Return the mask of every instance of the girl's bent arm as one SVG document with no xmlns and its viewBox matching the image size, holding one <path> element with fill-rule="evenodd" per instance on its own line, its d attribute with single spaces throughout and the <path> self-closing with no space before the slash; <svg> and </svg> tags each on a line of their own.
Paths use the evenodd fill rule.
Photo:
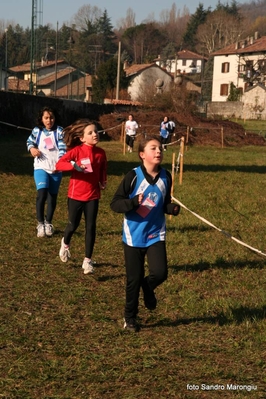
<svg viewBox="0 0 266 399">
<path fill-rule="evenodd" d="M 139 206 L 139 194 L 134 197 L 130 199 L 129 196 L 130 193 L 133 189 L 134 185 L 135 171 L 131 170 L 125 177 L 120 184 L 111 202 L 110 206 L 113 211 L 119 213 L 125 213 Z"/>
<path fill-rule="evenodd" d="M 74 167 L 71 161 L 74 161 L 75 163 L 75 157 L 73 153 L 73 150 L 70 150 L 64 155 L 60 158 L 56 164 L 56 170 L 59 171 L 72 171 Z"/>
</svg>

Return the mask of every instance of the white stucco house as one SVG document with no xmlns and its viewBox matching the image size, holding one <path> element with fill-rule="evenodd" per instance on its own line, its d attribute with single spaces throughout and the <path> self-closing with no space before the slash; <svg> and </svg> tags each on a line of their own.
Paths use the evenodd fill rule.
<svg viewBox="0 0 266 399">
<path fill-rule="evenodd" d="M 154 63 L 149 64 L 136 64 L 129 66 L 126 63 L 124 66 L 126 76 L 130 78 L 130 83 L 128 87 L 128 93 L 132 101 L 145 100 L 147 95 L 165 92 L 170 90 L 173 79 L 172 75 L 162 68 Z"/>
<path fill-rule="evenodd" d="M 176 57 L 174 59 L 170 59 L 165 61 L 162 60 L 160 56 L 155 60 L 157 65 L 162 66 L 160 67 L 165 67 L 168 72 L 173 73 L 179 71 L 183 74 L 190 74 L 201 73 L 204 68 L 204 64 L 207 60 L 207 58 L 189 50 L 184 49 L 176 53 Z"/>
<path fill-rule="evenodd" d="M 266 78 L 266 36 L 260 37 L 257 31 L 253 36 L 251 36 L 246 39 L 230 45 L 211 54 L 214 58 L 212 92 L 212 101 L 226 101 L 230 92 L 230 85 L 232 82 L 242 95 L 251 87 L 258 84 L 265 86 Z"/>
</svg>

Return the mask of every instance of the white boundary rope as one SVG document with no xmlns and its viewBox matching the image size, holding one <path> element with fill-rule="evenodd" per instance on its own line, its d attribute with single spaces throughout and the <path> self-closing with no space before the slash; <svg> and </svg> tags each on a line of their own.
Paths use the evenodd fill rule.
<svg viewBox="0 0 266 399">
<path fill-rule="evenodd" d="M 33 130 L 28 128 L 23 127 L 8 123 L 0 121 L 0 124 L 3 124 L 8 126 L 17 128 L 18 129 L 22 129 L 30 131 Z"/>
<path fill-rule="evenodd" d="M 259 250 L 255 248 L 254 248 L 240 240 L 234 237 L 229 233 L 217 227 L 213 224 L 204 218 L 200 216 L 196 213 L 187 208 L 187 207 L 178 200 L 172 196 L 172 200 L 191 213 L 199 219 L 203 221 L 205 223 L 217 230 L 229 238 L 230 238 L 239 244 L 259 254 L 259 255 L 266 256 L 266 254 Z"/>
<path fill-rule="evenodd" d="M 32 131 L 32 129 L 23 127 L 8 123 L 0 121 L 0 124 L 2 124 L 12 127 L 19 129 L 23 129 L 25 130 Z M 100 130 L 97 132 L 105 134 L 105 132 L 115 129 L 121 126 L 121 124 L 117 125 L 113 127 L 102 130 Z"/>
</svg>

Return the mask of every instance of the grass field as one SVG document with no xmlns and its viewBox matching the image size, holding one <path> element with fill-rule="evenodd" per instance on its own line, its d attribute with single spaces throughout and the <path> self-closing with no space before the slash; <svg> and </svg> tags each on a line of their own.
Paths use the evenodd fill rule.
<svg viewBox="0 0 266 399">
<path fill-rule="evenodd" d="M 104 142 L 100 144 L 106 151 L 108 158 L 108 186 L 101 199 L 94 256 L 98 264 L 94 275 L 83 275 L 81 266 L 84 255 L 84 223 L 82 222 L 71 243 L 71 260 L 64 265 L 57 256 L 67 217 L 66 199 L 69 176 L 64 175 L 54 219 L 55 235 L 49 239 L 36 238 L 35 201 L 36 194 L 32 176 L 32 159 L 26 152 L 25 142 L 29 132 L 18 131 L 0 135 L 1 154 L 0 163 L 1 194 L 0 199 L 0 284 L 1 306 L 0 355 L 0 398 L 9 399 L 107 399 L 266 398 L 266 270 L 265 265 L 266 241 L 266 160 L 265 147 L 223 148 L 192 147 L 185 150 L 183 182 L 181 186 L 176 175 L 174 194 L 186 207 L 243 242 L 261 251 L 261 255 L 244 247 L 202 221 L 184 208 L 177 218 L 167 218 L 168 231 L 167 244 L 169 267 L 169 279 L 157 289 L 158 307 L 153 313 L 144 308 L 142 296 L 140 300 L 140 315 L 141 331 L 135 335 L 122 330 L 125 276 L 121 238 L 122 216 L 111 212 L 109 204 L 113 194 L 124 174 L 139 163 L 136 153 L 123 155 L 120 142 Z M 164 154 L 164 166 L 171 171 L 172 152 L 179 153 L 179 147 L 173 147 Z"/>
<path fill-rule="evenodd" d="M 231 120 L 243 126 L 246 131 L 257 133 L 263 136 L 264 137 L 266 137 L 266 121 L 264 120 L 249 120 L 237 119 L 233 119 Z"/>
</svg>

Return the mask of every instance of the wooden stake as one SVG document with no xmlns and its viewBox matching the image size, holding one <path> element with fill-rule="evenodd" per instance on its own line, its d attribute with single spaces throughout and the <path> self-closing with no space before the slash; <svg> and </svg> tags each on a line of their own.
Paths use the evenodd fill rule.
<svg viewBox="0 0 266 399">
<path fill-rule="evenodd" d="M 171 192 L 171 196 L 173 196 L 174 192 L 174 185 L 175 169 L 175 155 L 177 154 L 173 153 L 172 156 L 172 183 Z"/>
<path fill-rule="evenodd" d="M 180 149 L 180 171 L 179 180 L 179 184 L 182 184 L 183 172 L 183 168 L 184 152 L 184 137 L 181 138 Z"/>
<path fill-rule="evenodd" d="M 123 143 L 123 155 L 125 155 L 126 151 L 126 137 L 125 124 L 123 121 L 121 131 L 121 140 Z"/>
<path fill-rule="evenodd" d="M 121 126 L 121 130 L 120 141 L 123 142 L 125 130 L 125 122 L 122 122 Z"/>
<path fill-rule="evenodd" d="M 223 127 L 221 127 L 221 135 L 222 149 L 224 146 L 224 134 Z"/>
<path fill-rule="evenodd" d="M 174 187 L 175 171 L 175 153 L 173 153 L 172 156 L 172 179 L 171 194 L 171 198 L 174 194 Z M 169 215 L 169 219 L 171 220 L 172 219 L 172 215 Z"/>
</svg>

